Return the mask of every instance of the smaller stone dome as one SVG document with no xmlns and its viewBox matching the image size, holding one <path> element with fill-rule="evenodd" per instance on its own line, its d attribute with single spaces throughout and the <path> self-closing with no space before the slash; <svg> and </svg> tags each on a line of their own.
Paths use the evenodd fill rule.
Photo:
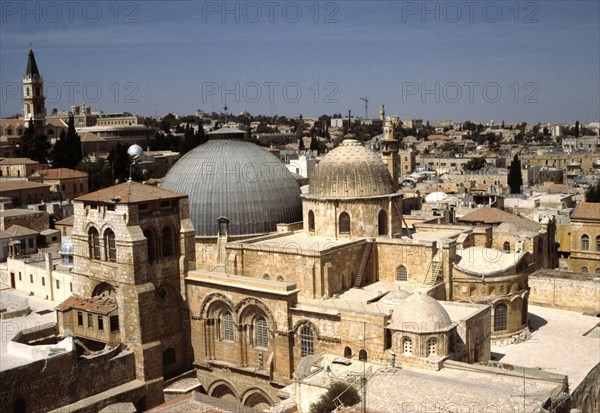
<svg viewBox="0 0 600 413">
<path fill-rule="evenodd" d="M 452 322 L 447 312 L 437 300 L 424 294 L 413 293 L 413 294 L 401 301 L 393 311 L 390 323 L 388 327 L 395 330 L 408 331 L 419 333 L 432 332 L 440 332 L 446 330 L 452 326 Z"/>
<path fill-rule="evenodd" d="M 600 168 L 600 158 L 596 160 L 593 163 L 593 167 Z"/>
<path fill-rule="evenodd" d="M 449 196 L 445 193 L 440 191 L 436 192 L 433 192 L 426 196 L 425 198 L 425 202 L 428 203 L 435 203 L 446 200 Z"/>
<path fill-rule="evenodd" d="M 381 298 L 380 302 L 383 304 L 389 305 L 393 305 L 395 306 L 399 304 L 405 299 L 411 295 L 408 291 L 401 289 L 400 289 L 396 291 L 392 291 L 388 293 L 383 297 Z"/>
<path fill-rule="evenodd" d="M 389 195 L 395 192 L 393 180 L 385 163 L 371 150 L 365 147 L 361 142 L 351 139 L 345 139 L 339 146 L 326 155 L 320 163 L 314 169 L 309 188 L 309 195 L 324 198 L 354 198 Z"/>
</svg>

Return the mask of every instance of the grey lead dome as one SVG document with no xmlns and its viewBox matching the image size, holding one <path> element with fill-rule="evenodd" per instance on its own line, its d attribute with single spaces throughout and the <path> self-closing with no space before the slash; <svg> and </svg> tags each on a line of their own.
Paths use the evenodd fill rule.
<svg viewBox="0 0 600 413">
<path fill-rule="evenodd" d="M 163 181 L 162 188 L 188 194 L 190 217 L 194 225 L 197 236 L 216 236 L 218 232 L 218 219 L 225 216 L 229 221 L 229 235 L 257 234 L 275 231 L 277 223 L 286 223 L 302 221 L 302 209 L 300 195 L 301 191 L 294 177 L 277 158 L 259 146 L 236 138 L 232 138 L 232 133 L 212 134 L 212 140 L 195 148 L 182 157 L 169 171 Z"/>
</svg>

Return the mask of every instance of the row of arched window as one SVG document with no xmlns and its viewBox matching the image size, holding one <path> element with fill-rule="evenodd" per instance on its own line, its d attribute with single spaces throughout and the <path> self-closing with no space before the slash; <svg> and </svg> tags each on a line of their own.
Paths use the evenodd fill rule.
<svg viewBox="0 0 600 413">
<path fill-rule="evenodd" d="M 102 236 L 103 242 L 104 255 L 102 258 L 102 249 L 100 241 L 100 235 L 98 231 L 95 227 L 91 227 L 88 232 L 89 257 L 92 259 L 99 260 L 103 259 L 107 261 L 116 262 L 116 244 L 114 232 L 109 228 L 105 229 Z"/>
<path fill-rule="evenodd" d="M 338 217 L 338 230 L 339 234 L 351 234 L 351 218 L 348 212 L 343 211 Z M 388 231 L 388 218 L 386 209 L 381 209 L 378 215 L 378 235 L 381 236 L 387 235 Z M 308 216 L 308 227 L 309 231 L 314 232 L 315 230 L 315 215 L 313 211 L 309 209 Z"/>
<path fill-rule="evenodd" d="M 588 267 L 584 266 L 582 266 L 580 272 L 584 274 L 590 273 Z M 595 269 L 595 273 L 596 275 L 600 275 L 600 267 L 599 267 Z"/>
<path fill-rule="evenodd" d="M 432 337 L 427 340 L 426 345 L 426 357 L 438 355 L 438 339 Z M 401 342 L 402 346 L 402 351 L 404 355 L 409 356 L 413 355 L 413 343 L 411 337 L 403 337 Z"/>
<path fill-rule="evenodd" d="M 507 241 L 503 243 L 503 251 L 507 253 L 510 253 L 511 251 L 511 246 L 510 242 Z M 543 250 L 543 241 L 540 237 L 537 241 L 537 253 L 541 253 Z M 520 252 L 518 250 L 518 245 L 515 249 L 516 252 Z"/>
<path fill-rule="evenodd" d="M 581 250 L 584 251 L 589 251 L 590 249 L 590 238 L 587 234 L 583 234 L 581 237 Z M 595 237 L 596 245 L 595 250 L 600 253 L 600 235 Z"/>
<path fill-rule="evenodd" d="M 150 228 L 146 229 L 143 233 L 147 240 L 147 245 L 148 261 L 152 262 L 161 257 L 167 257 L 175 254 L 174 233 L 170 226 L 165 226 L 162 230 L 159 237 L 157 237 L 155 231 Z"/>
</svg>

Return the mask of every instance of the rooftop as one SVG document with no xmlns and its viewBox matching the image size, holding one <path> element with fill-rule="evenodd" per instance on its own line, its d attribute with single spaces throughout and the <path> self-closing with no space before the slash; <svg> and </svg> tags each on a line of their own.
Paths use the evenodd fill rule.
<svg viewBox="0 0 600 413">
<path fill-rule="evenodd" d="M 600 203 L 594 203 L 582 202 L 576 208 L 571 216 L 571 219 L 585 219 L 600 220 Z"/>
<path fill-rule="evenodd" d="M 515 266 L 525 254 L 524 252 L 518 253 L 506 253 L 497 249 L 478 247 L 472 247 L 457 251 L 457 260 L 455 264 L 456 268 L 462 271 L 484 275 L 490 275 L 507 270 Z"/>
<path fill-rule="evenodd" d="M 290 252 L 299 252 L 300 250 L 319 251 L 324 251 L 339 246 L 355 242 L 358 240 L 354 239 L 340 238 L 340 239 L 325 237 L 307 235 L 301 231 L 297 231 L 283 236 L 271 237 L 262 237 L 253 242 L 252 240 L 240 241 L 238 243 L 255 245 L 267 248 L 281 248 L 290 250 Z"/>
<path fill-rule="evenodd" d="M 79 297 L 73 295 L 55 307 L 59 311 L 76 310 L 82 310 L 98 314 L 107 315 L 117 309 L 118 305 L 116 299 L 100 296 L 88 298 Z"/>
<path fill-rule="evenodd" d="M 40 188 L 49 188 L 49 185 L 41 183 L 22 180 L 23 181 L 14 181 L 11 180 L 3 182 L 0 188 L 0 192 L 5 192 L 17 190 L 37 189 Z"/>
<path fill-rule="evenodd" d="M 67 168 L 55 168 L 53 169 L 48 169 L 39 171 L 38 174 L 45 179 L 51 179 L 49 180 L 57 179 L 80 178 L 87 178 L 88 174 L 80 171 Z"/>
<path fill-rule="evenodd" d="M 135 182 L 127 182 L 96 191 L 76 198 L 76 201 L 111 202 L 113 199 L 115 203 L 126 204 L 132 204 L 152 201 L 160 199 L 178 199 L 186 197 L 187 195 L 153 186 L 143 184 Z"/>
<path fill-rule="evenodd" d="M 33 164 L 39 164 L 39 162 L 32 160 L 28 158 L 5 158 L 1 160 L 0 161 L 0 165 L 14 165 Z"/>
<path fill-rule="evenodd" d="M 459 218 L 458 221 L 461 222 L 475 224 L 481 223 L 498 225 L 504 223 L 512 223 L 523 230 L 537 232 L 541 229 L 541 225 L 538 223 L 527 218 L 506 212 L 497 208 L 485 207 L 479 208 Z"/>
</svg>

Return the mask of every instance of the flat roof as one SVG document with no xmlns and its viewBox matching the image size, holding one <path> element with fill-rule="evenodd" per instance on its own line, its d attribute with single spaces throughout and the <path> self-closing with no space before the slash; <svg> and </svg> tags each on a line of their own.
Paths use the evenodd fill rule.
<svg viewBox="0 0 600 413">
<path fill-rule="evenodd" d="M 257 241 L 247 240 L 238 242 L 242 244 L 248 244 L 262 246 L 269 248 L 278 248 L 289 249 L 291 252 L 299 250 L 321 251 L 347 244 L 354 243 L 362 239 L 340 238 L 335 238 L 315 236 L 309 235 L 301 231 L 288 234 L 286 235 L 272 238 L 262 239 L 258 239 Z"/>
<path fill-rule="evenodd" d="M 499 346 L 492 346 L 492 350 L 499 362 L 533 368 L 540 368 L 552 373 L 568 375 L 569 379 L 569 388 L 572 392 L 582 381 L 589 372 L 593 368 L 600 362 L 600 338 L 592 334 L 586 337 L 584 335 L 600 323 L 599 318 L 565 310 L 529 305 L 528 309 L 530 322 L 530 327 L 533 331 L 530 339 L 522 343 Z"/>
</svg>

